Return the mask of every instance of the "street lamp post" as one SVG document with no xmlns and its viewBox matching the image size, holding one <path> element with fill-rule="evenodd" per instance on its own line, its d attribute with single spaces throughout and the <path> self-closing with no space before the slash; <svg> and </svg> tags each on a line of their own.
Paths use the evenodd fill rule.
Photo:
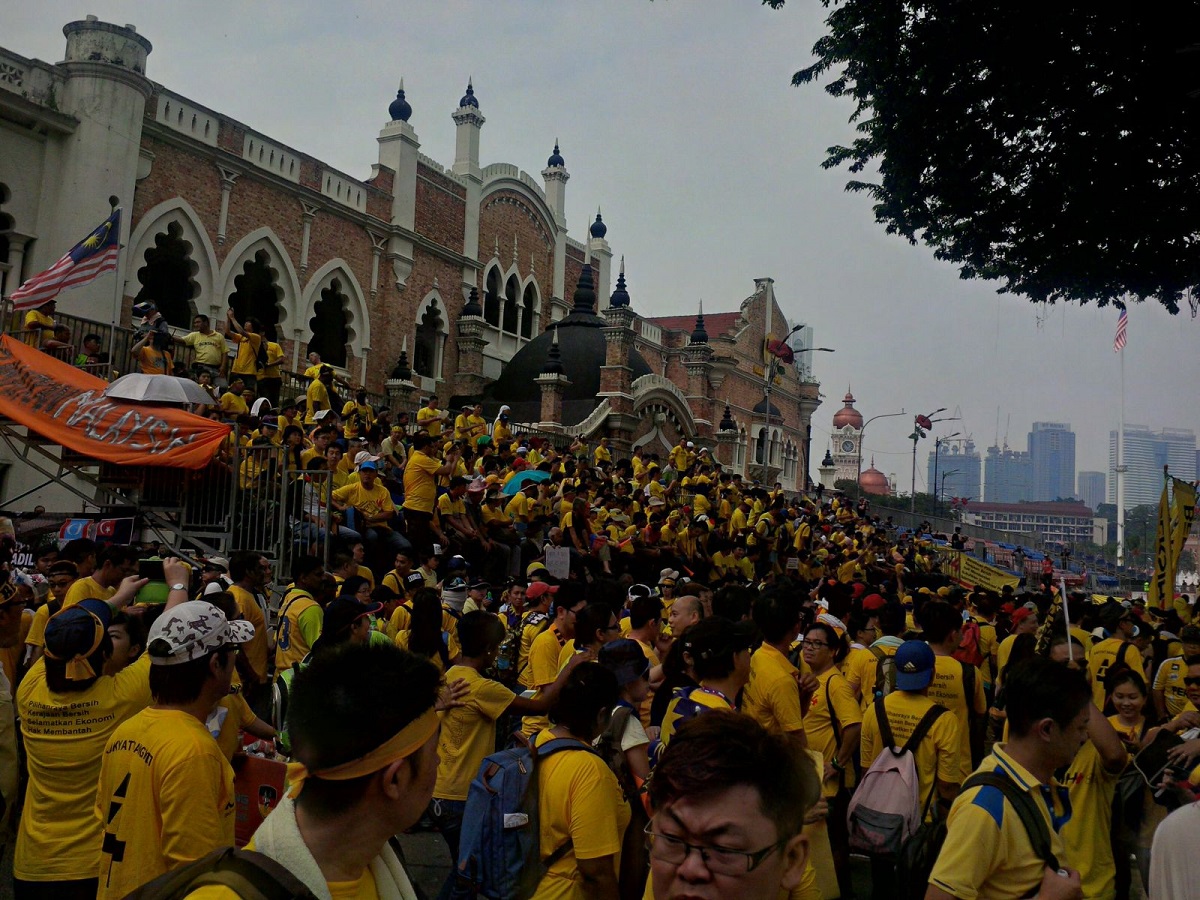
<svg viewBox="0 0 1200 900">
<path fill-rule="evenodd" d="M 935 489 L 935 506 L 939 501 L 941 495 L 937 492 L 938 480 L 938 471 L 940 459 L 940 445 L 952 438 L 957 437 L 962 433 L 956 432 L 953 434 L 935 438 L 935 458 L 933 482 Z"/>
<path fill-rule="evenodd" d="M 960 473 L 961 470 L 950 470 L 941 474 L 940 490 L 936 496 L 935 494 L 935 507 L 940 508 L 940 496 L 944 494 L 944 482 L 946 478 Z"/>
<path fill-rule="evenodd" d="M 768 436 L 763 442 L 763 449 L 762 472 L 765 480 L 767 468 L 770 464 L 770 452 L 771 448 L 769 435 L 772 418 L 770 396 L 775 378 L 783 360 L 773 353 L 765 374 L 764 393 L 764 402 L 765 414 Z M 809 463 L 811 444 L 811 428 L 806 432 L 805 445 L 805 484 L 807 484 L 809 473 Z M 791 328 L 787 334 L 779 341 L 780 345 L 786 346 L 787 340 L 794 334 L 806 327 L 806 323 L 801 323 Z M 793 358 L 800 353 L 811 352 L 836 352 L 831 348 L 820 347 L 816 348 L 805 348 L 793 352 Z"/>
<path fill-rule="evenodd" d="M 859 433 L 858 450 L 857 454 L 855 486 L 856 486 L 856 500 L 861 498 L 861 487 L 859 483 L 861 476 L 861 465 L 864 445 L 865 443 L 865 431 L 870 424 L 877 419 L 907 415 L 903 408 L 899 413 L 880 414 L 867 419 Z"/>
<path fill-rule="evenodd" d="M 811 481 L 810 472 L 811 446 L 811 420 L 806 425 L 806 429 L 804 441 L 804 478 L 802 484 L 802 490 L 806 492 Z M 820 347 L 813 348 L 803 348 L 795 352 L 795 356 L 801 353 L 814 352 L 835 352 L 834 348 Z"/>
<path fill-rule="evenodd" d="M 914 422 L 914 430 L 911 436 L 913 442 L 912 461 L 912 471 L 910 493 L 910 512 L 915 513 L 915 481 L 917 446 L 919 439 L 926 436 L 926 430 L 931 429 L 933 424 L 944 421 L 957 421 L 959 417 L 948 417 L 940 419 L 932 418 L 947 408 L 940 408 L 928 414 L 916 416 Z"/>
</svg>

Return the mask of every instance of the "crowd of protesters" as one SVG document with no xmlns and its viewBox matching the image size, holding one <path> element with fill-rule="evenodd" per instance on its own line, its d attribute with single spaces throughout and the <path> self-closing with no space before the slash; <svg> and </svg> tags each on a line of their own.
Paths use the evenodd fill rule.
<svg viewBox="0 0 1200 900">
<path fill-rule="evenodd" d="M 607 442 L 520 436 L 505 407 L 490 421 L 479 404 L 445 411 L 432 396 L 413 418 L 393 421 L 359 397 L 341 403 L 331 369 L 313 360 L 306 397 L 276 405 L 255 339 L 258 327 L 229 317 L 238 354 L 196 377 L 229 384 L 214 413 L 239 418 L 238 437 L 274 461 L 242 468 L 243 487 L 300 471 L 329 473 L 318 486 L 297 478 L 296 549 L 283 573 L 257 551 L 186 564 L 164 552 L 165 604 L 140 598 L 139 551 L 80 540 L 40 548 L 29 571 L 12 570 L 0 591 L 0 661 L 10 691 L 0 693 L 0 792 L 16 825 L 16 898 L 117 897 L 233 843 L 233 760 L 247 742 L 290 760 L 287 791 L 249 843 L 316 897 L 417 897 L 392 836 L 420 826 L 439 830 L 455 864 L 440 897 L 474 897 L 479 825 L 467 813 L 485 759 L 506 746 L 531 748 L 536 764 L 537 898 L 832 897 L 1020 898 L 1191 897 L 1200 878 L 1193 841 L 1200 756 L 1200 631 L 1187 596 L 1158 611 L 1139 601 L 1061 594 L 1050 578 L 995 591 L 953 583 L 941 570 L 946 537 L 896 528 L 842 495 L 797 495 L 732 474 L 693 439 L 619 458 Z M 240 896 L 225 882 L 190 892 L 203 898 Z"/>
</svg>

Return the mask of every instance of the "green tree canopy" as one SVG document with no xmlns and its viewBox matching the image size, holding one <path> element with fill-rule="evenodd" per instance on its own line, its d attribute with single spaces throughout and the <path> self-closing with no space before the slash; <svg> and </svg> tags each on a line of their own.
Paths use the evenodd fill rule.
<svg viewBox="0 0 1200 900">
<path fill-rule="evenodd" d="M 824 167 L 846 165 L 854 175 L 878 170 L 878 181 L 851 180 L 846 189 L 870 193 L 876 219 L 890 232 L 931 246 L 937 258 L 957 264 L 962 278 L 998 280 L 1001 292 L 1020 293 L 1036 303 L 1066 300 L 1099 304 L 1153 299 L 1173 313 L 1200 283 L 1200 78 L 1193 73 L 1200 61 L 1200 6 L 1194 2 L 1161 5 L 1005 0 L 826 0 L 828 33 L 813 46 L 815 62 L 793 75 L 797 86 L 824 79 L 831 95 L 852 98 L 858 137 L 848 146 L 831 146 Z M 762 0 L 777 9 L 785 0 Z"/>
</svg>

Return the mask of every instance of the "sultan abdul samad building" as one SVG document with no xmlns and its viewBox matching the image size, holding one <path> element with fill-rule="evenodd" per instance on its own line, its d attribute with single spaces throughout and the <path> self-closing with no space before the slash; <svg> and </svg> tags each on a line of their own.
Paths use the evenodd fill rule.
<svg viewBox="0 0 1200 900">
<path fill-rule="evenodd" d="M 409 409 L 434 392 L 443 400 L 483 397 L 491 412 L 503 401 L 513 407 L 514 420 L 586 436 L 608 435 L 618 451 L 639 443 L 667 448 L 683 437 L 709 444 L 722 462 L 755 478 L 801 487 L 809 419 L 819 402 L 818 383 L 784 364 L 767 392 L 768 343 L 789 331 L 770 278 L 755 279 L 753 292 L 729 311 L 679 317 L 643 317 L 651 298 L 638 298 L 633 258 L 627 280 L 618 268 L 599 212 L 581 241 L 567 234 L 567 162 L 557 143 L 537 178 L 509 162 L 481 164 L 482 100 L 469 83 L 457 107 L 431 118 L 403 90 L 381 100 L 376 160 L 365 177 L 354 177 L 148 78 L 151 42 L 134 30 L 90 18 L 65 25 L 65 60 L 53 65 L 0 49 L 0 149 L 0 269 L 4 295 L 55 261 L 108 214 L 110 194 L 122 200 L 121 319 L 127 324 L 134 301 L 153 298 L 171 325 L 186 331 L 197 311 L 221 324 L 228 306 L 241 318 L 256 316 L 284 350 L 285 369 L 302 371 L 306 354 L 313 350 L 349 378 Z M 61 297 L 59 312 L 102 322 L 115 319 L 114 284 L 108 277 Z M 421 154 L 417 126 L 434 127 L 447 112 L 456 133 L 455 159 L 448 167 Z"/>
</svg>

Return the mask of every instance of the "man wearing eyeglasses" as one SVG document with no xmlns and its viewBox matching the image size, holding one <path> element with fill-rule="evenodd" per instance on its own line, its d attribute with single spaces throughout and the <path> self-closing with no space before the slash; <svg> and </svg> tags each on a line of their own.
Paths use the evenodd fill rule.
<svg viewBox="0 0 1200 900">
<path fill-rule="evenodd" d="M 685 723 L 677 732 L 658 763 L 649 787 L 655 813 L 646 829 L 651 866 L 649 898 L 665 900 L 676 898 L 774 898 L 800 890 L 808 856 L 808 840 L 801 832 L 806 813 L 819 799 L 820 781 L 808 757 L 794 753 L 784 738 L 772 735 L 748 717 L 739 715 L 706 715 Z"/>
</svg>

